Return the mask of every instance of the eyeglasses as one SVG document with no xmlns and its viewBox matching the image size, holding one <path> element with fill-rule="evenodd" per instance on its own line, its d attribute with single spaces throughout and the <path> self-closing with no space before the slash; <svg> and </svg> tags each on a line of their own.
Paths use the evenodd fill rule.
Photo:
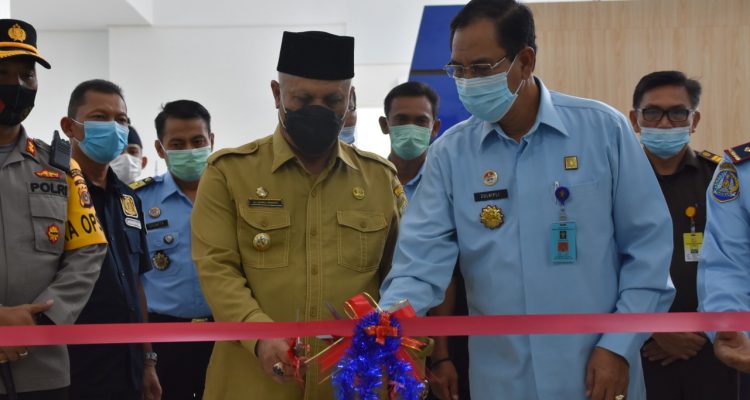
<svg viewBox="0 0 750 400">
<path fill-rule="evenodd" d="M 465 66 L 453 64 L 449 64 L 443 67 L 443 70 L 452 78 L 463 78 L 467 76 L 480 77 L 489 76 L 495 68 L 497 68 L 508 56 L 504 57 L 494 64 L 485 63 L 475 64 Z"/>
<path fill-rule="evenodd" d="M 678 106 L 665 110 L 656 107 L 652 107 L 636 110 L 640 113 L 643 120 L 649 122 L 657 122 L 661 120 L 666 113 L 668 120 L 674 122 L 683 122 L 687 121 L 693 112 L 693 110 Z"/>
</svg>

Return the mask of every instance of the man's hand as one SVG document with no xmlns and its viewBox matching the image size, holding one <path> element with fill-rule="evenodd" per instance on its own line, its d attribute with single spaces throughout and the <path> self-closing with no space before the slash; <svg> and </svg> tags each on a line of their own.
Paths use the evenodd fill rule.
<svg viewBox="0 0 750 400">
<path fill-rule="evenodd" d="M 284 383 L 294 382 L 295 371 L 288 359 L 289 344 L 287 340 L 281 339 L 268 339 L 266 340 L 259 340 L 256 347 L 258 356 L 263 370 L 265 372 L 276 381 L 283 384 Z M 283 376 L 274 372 L 274 365 L 281 365 L 283 372 Z M 300 376 L 304 377 L 306 372 L 305 364 L 302 364 L 299 372 Z"/>
<path fill-rule="evenodd" d="M 454 364 L 449 360 L 445 361 L 442 361 L 433 368 L 430 369 L 431 377 L 429 378 L 429 382 L 433 395 L 442 400 L 459 400 L 458 393 L 459 389 L 458 384 L 458 376 Z"/>
<path fill-rule="evenodd" d="M 612 400 L 621 395 L 626 395 L 629 379 L 629 369 L 628 362 L 621 356 L 603 348 L 599 347 L 595 347 L 588 362 L 586 377 L 586 396 L 592 400 Z"/>
<path fill-rule="evenodd" d="M 744 373 L 750 373 L 750 339 L 744 333 L 738 332 L 718 332 L 714 341 L 714 350 L 716 357 L 727 365 Z"/>
<path fill-rule="evenodd" d="M 148 363 L 144 366 L 143 389 L 143 400 L 160 400 L 162 395 L 162 389 L 156 373 L 155 366 L 153 363 Z"/>
<path fill-rule="evenodd" d="M 53 304 L 51 300 L 43 304 L 26 304 L 10 307 L 0 307 L 0 325 L 17 326 L 31 326 L 36 325 L 35 315 L 49 310 Z M 24 346 L 18 346 L 14 347 L 0 347 L 0 363 L 4 363 L 17 360 L 28 355 L 28 348 Z"/>
<path fill-rule="evenodd" d="M 656 333 L 652 336 L 654 340 L 648 343 L 643 349 L 643 356 L 652 362 L 661 361 L 661 366 L 666 366 L 677 360 L 687 360 L 697 355 L 698 353 L 705 344 L 707 340 L 705 336 L 695 333 Z"/>
</svg>

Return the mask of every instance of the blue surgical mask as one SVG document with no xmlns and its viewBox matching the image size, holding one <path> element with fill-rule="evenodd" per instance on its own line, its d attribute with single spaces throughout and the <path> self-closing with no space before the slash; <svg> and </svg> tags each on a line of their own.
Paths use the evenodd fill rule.
<svg viewBox="0 0 750 400">
<path fill-rule="evenodd" d="M 691 128 L 689 125 L 684 127 L 679 127 L 666 129 L 656 128 L 641 127 L 640 138 L 641 143 L 653 154 L 661 158 L 666 159 L 675 156 L 685 145 L 689 143 L 689 137 Z"/>
<path fill-rule="evenodd" d="M 84 124 L 74 120 L 73 121 L 84 126 L 84 138 L 79 145 L 84 154 L 94 161 L 100 164 L 108 164 L 117 158 L 124 150 L 127 146 L 128 134 L 128 128 L 114 121 L 84 121 Z"/>
<path fill-rule="evenodd" d="M 339 134 L 339 139 L 345 143 L 351 145 L 354 143 L 355 139 L 355 126 L 351 126 L 349 127 L 344 127 L 342 128 L 340 133 Z"/>
<path fill-rule="evenodd" d="M 515 93 L 511 92 L 508 86 L 507 77 L 507 71 L 499 74 L 484 77 L 468 78 L 455 78 L 456 85 L 459 97 L 465 108 L 474 116 L 482 120 L 489 122 L 496 122 L 502 119 L 510 109 L 517 98 L 524 81 L 520 84 Z M 509 71 L 515 61 L 515 58 L 509 68 Z"/>
</svg>

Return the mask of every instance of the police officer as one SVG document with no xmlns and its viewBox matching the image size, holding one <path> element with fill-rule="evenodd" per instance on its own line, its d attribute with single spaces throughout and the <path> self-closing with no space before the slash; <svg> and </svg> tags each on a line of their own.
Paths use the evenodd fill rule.
<svg viewBox="0 0 750 400">
<path fill-rule="evenodd" d="M 633 95 L 633 109 L 630 113 L 631 124 L 638 134 L 660 185 L 672 218 L 674 248 L 670 273 L 676 289 L 676 296 L 669 312 L 696 312 L 698 307 L 696 288 L 697 265 L 706 221 L 706 190 L 720 157 L 707 151 L 697 152 L 690 149 L 689 142 L 700 120 L 699 106 L 701 91 L 700 83 L 687 77 L 680 71 L 660 71 L 648 74 L 638 82 Z M 703 332 L 655 333 L 642 349 L 644 374 L 648 398 L 685 400 L 694 399 L 737 399 L 737 373 L 721 364 L 713 354 L 712 348 Z"/>
<path fill-rule="evenodd" d="M 513 0 L 475 0 L 468 3 L 451 22 L 452 58 L 446 69 L 455 80 L 460 99 L 473 117 L 449 129 L 430 147 L 422 180 L 404 217 L 393 266 L 381 289 L 383 307 L 407 298 L 420 314 L 441 302 L 458 258 L 466 284 L 471 315 L 654 312 L 667 310 L 675 293 L 667 275 L 672 243 L 668 212 L 655 178 L 625 116 L 601 103 L 549 91 L 534 74 L 536 48 L 533 17 L 528 7 Z M 497 392 L 510 399 L 645 399 L 639 350 L 647 334 L 600 334 L 482 337 L 469 338 L 471 396 L 481 399 L 497 398 Z"/>
<path fill-rule="evenodd" d="M 103 230 L 109 242 L 109 250 L 90 299 L 76 323 L 86 324 L 144 322 L 147 318 L 147 307 L 140 276 L 150 269 L 144 223 L 140 202 L 136 193 L 116 177 L 109 165 L 126 147 L 129 121 L 125 102 L 121 89 L 110 81 L 92 80 L 79 84 L 71 93 L 67 115 L 60 122 L 63 131 L 71 138 L 73 158 L 80 164 Z M 152 350 L 150 344 L 119 344 L 115 345 L 83 345 L 69 346 L 71 361 L 71 397 L 77 399 L 100 399 L 121 400 L 160 399 L 160 389 L 155 370 L 157 355 Z"/>
<path fill-rule="evenodd" d="M 76 163 L 70 160 L 69 147 L 56 136 L 54 149 L 40 140 L 29 138 L 21 123 L 32 111 L 37 90 L 35 63 L 50 69 L 50 64 L 40 55 L 36 47 L 36 32 L 30 24 L 20 20 L 2 19 L 0 25 L 0 115 L 0 236 L 0 274 L 3 278 L 0 285 L 0 299 L 4 325 L 70 324 L 75 321 L 90 295 L 106 252 L 106 243 L 84 182 Z M 42 346 L 34 348 L 12 347 L 0 348 L 0 368 L 3 378 L 0 382 L 0 400 L 18 393 L 18 399 L 67 399 L 70 376 L 66 346 Z"/>
<path fill-rule="evenodd" d="M 707 192 L 707 211 L 708 221 L 706 225 L 705 240 L 701 253 L 698 272 L 698 293 L 701 311 L 714 312 L 749 311 L 750 307 L 750 299 L 747 288 L 750 287 L 750 275 L 748 271 L 748 260 L 750 260 L 750 196 L 745 192 L 750 186 L 750 142 L 725 150 L 724 159 L 716 170 Z M 722 332 L 716 334 L 714 341 L 714 350 L 717 357 L 726 364 L 743 372 L 750 373 L 750 340 L 745 332 Z"/>
<path fill-rule="evenodd" d="M 158 138 L 154 143 L 159 157 L 166 160 L 168 172 L 162 175 L 141 180 L 131 185 L 137 192 L 142 202 L 142 212 L 145 218 L 152 270 L 142 276 L 149 309 L 149 322 L 200 322 L 212 320 L 211 313 L 202 294 L 195 266 L 191 254 L 191 232 L 190 215 L 197 192 L 199 180 L 205 168 L 214 143 L 214 135 L 211 131 L 210 114 L 201 104 L 186 99 L 166 103 L 154 121 Z M 210 341 L 190 343 L 161 343 L 152 345 L 159 356 L 159 362 L 156 367 L 165 400 L 202 399 L 206 370 L 213 345 Z"/>
<path fill-rule="evenodd" d="M 399 209 L 407 203 L 392 165 L 384 159 L 342 143 L 337 139 L 350 103 L 354 39 L 322 32 L 284 32 L 278 65 L 279 79 L 271 84 L 280 123 L 274 134 L 235 149 L 222 150 L 213 155 L 201 180 L 192 216 L 193 252 L 204 294 L 217 321 L 307 321 L 333 318 L 326 310 L 326 303 L 333 305 L 343 315 L 343 301 L 360 292 L 376 293 L 390 261 L 398 227 Z M 318 384 L 323 378 L 315 368 L 301 369 L 297 378 L 288 356 L 289 342 L 283 339 L 216 342 L 207 374 L 205 398 L 228 400 L 252 398 L 267 399 L 329 399 L 333 397 L 330 384 Z M 308 343 L 312 355 L 327 345 L 312 338 Z M 304 391 L 298 387 L 298 378 L 304 380 Z"/>
</svg>

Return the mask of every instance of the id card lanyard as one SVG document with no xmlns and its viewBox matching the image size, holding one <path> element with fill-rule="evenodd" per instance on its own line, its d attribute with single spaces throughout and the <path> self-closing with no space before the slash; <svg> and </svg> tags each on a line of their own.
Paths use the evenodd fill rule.
<svg viewBox="0 0 750 400">
<path fill-rule="evenodd" d="M 551 262 L 555 264 L 564 263 L 571 263 L 575 262 L 577 257 L 576 236 L 577 231 L 575 222 L 569 221 L 566 213 L 565 204 L 569 200 L 571 193 L 568 188 L 559 184 L 559 182 L 555 182 L 554 187 L 554 192 L 556 203 L 560 207 L 559 218 L 559 222 L 553 223 L 551 227 L 550 236 L 550 246 Z"/>
<path fill-rule="evenodd" d="M 699 262 L 700 252 L 703 242 L 703 232 L 696 232 L 696 227 L 695 218 L 697 214 L 697 204 L 693 206 L 686 207 L 685 214 L 690 220 L 690 233 L 683 233 L 683 242 L 685 262 Z"/>
</svg>

